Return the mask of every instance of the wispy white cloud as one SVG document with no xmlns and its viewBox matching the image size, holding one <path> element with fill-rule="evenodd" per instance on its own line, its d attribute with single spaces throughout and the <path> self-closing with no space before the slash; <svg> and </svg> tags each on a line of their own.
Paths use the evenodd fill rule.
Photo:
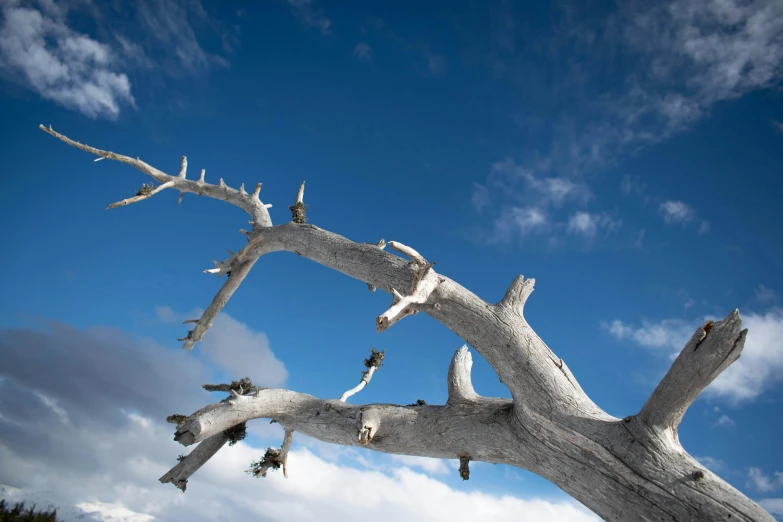
<svg viewBox="0 0 783 522">
<path fill-rule="evenodd" d="M 708 221 L 699 219 L 697 214 L 691 206 L 681 201 L 675 200 L 669 200 L 659 204 L 659 211 L 665 223 L 670 224 L 685 224 L 697 221 L 699 222 L 698 234 L 704 234 L 710 230 L 710 225 Z"/>
<path fill-rule="evenodd" d="M 711 107 L 718 102 L 740 97 L 750 92 L 775 85 L 783 76 L 783 42 L 779 37 L 783 29 L 783 6 L 778 2 L 747 2 L 740 0 L 674 0 L 654 3 L 628 2 L 609 18 L 606 25 L 612 29 L 603 32 L 605 40 L 588 46 L 597 56 L 618 52 L 639 65 L 627 73 L 622 89 L 602 98 L 603 119 L 595 119 L 588 125 L 594 132 L 585 136 L 578 148 L 585 150 L 597 147 L 599 160 L 610 160 L 619 153 L 662 141 L 688 128 L 708 114 Z M 597 35 L 594 27 L 582 27 L 584 38 Z"/>
<path fill-rule="evenodd" d="M 735 98 L 748 92 L 773 85 L 783 73 L 783 41 L 779 38 L 783 28 L 783 5 L 777 2 L 746 2 L 739 0 L 676 0 L 671 2 L 648 4 L 640 11 L 629 13 L 624 34 L 625 40 L 637 50 L 650 56 L 652 68 L 648 71 L 651 78 L 680 85 L 682 90 L 680 96 L 685 105 L 701 108 L 721 100 Z M 675 115 L 673 110 L 669 117 L 675 120 L 683 117 Z"/>
<path fill-rule="evenodd" d="M 634 326 L 618 320 L 602 324 L 603 328 L 616 338 L 624 340 L 630 340 L 643 347 L 656 350 L 660 353 L 666 354 L 673 358 L 679 353 L 695 330 L 693 326 L 680 319 L 668 319 L 655 323 L 644 320 L 640 326 Z"/>
<path fill-rule="evenodd" d="M 690 206 L 680 201 L 666 201 L 660 205 L 659 210 L 665 222 L 670 224 L 679 223 L 685 223 L 691 221 L 695 218 L 695 213 Z"/>
<path fill-rule="evenodd" d="M 142 1 L 136 3 L 136 15 L 144 32 L 145 37 L 143 44 L 148 47 L 172 70 L 168 72 L 174 75 L 184 72 L 188 74 L 201 74 L 215 68 L 225 68 L 229 66 L 228 60 L 223 56 L 205 51 L 199 40 L 192 20 L 212 26 L 213 30 L 221 37 L 224 50 L 230 50 L 233 34 L 209 16 L 198 0 L 185 3 L 178 0 L 159 0 L 154 2 Z M 144 65 L 147 53 L 141 54 L 144 49 L 131 45 L 121 45 L 122 49 L 131 60 Z"/>
<path fill-rule="evenodd" d="M 540 209 L 533 207 L 518 207 L 514 206 L 503 209 L 499 217 L 495 220 L 492 234 L 490 237 L 490 242 L 505 242 L 515 239 L 521 240 L 532 233 L 542 232 L 548 230 L 550 224 L 548 216 Z"/>
<path fill-rule="evenodd" d="M 484 184 L 474 183 L 471 200 L 475 209 L 481 213 L 493 203 L 499 204 L 493 224 L 493 228 L 489 236 L 493 242 L 508 242 L 537 232 L 564 230 L 592 239 L 600 228 L 612 233 L 619 228 L 621 221 L 606 214 L 594 214 L 582 212 L 561 223 L 553 220 L 551 216 L 552 211 L 570 203 L 582 206 L 592 197 L 592 193 L 584 183 L 561 176 L 549 176 L 541 174 L 537 170 L 524 167 L 510 157 L 491 165 L 490 171 Z"/>
<path fill-rule="evenodd" d="M 712 427 L 721 427 L 734 426 L 735 424 L 734 420 L 732 419 L 728 416 L 724 414 L 725 415 L 721 415 L 715 423 L 713 423 Z"/>
<path fill-rule="evenodd" d="M 122 110 L 140 103 L 139 85 L 159 88 L 164 78 L 168 80 L 202 75 L 215 69 L 229 67 L 226 57 L 205 50 L 196 31 L 197 26 L 203 32 L 211 31 L 219 37 L 224 52 L 229 53 L 238 45 L 238 26 L 229 28 L 206 12 L 199 0 L 140 0 L 134 3 L 111 5 L 107 3 L 79 2 L 53 2 L 49 0 L 25 2 L 25 8 L 19 2 L 2 2 L 2 23 L 0 27 L 0 72 L 7 79 L 24 85 L 44 98 L 93 118 L 116 119 Z M 96 36 L 78 31 L 68 22 L 76 14 L 101 26 L 96 34 L 105 36 L 103 41 Z M 140 85 L 136 75 L 143 75 L 144 82 Z"/>
<path fill-rule="evenodd" d="M 749 330 L 741 357 L 726 370 L 703 392 L 714 399 L 724 400 L 733 405 L 756 399 L 766 391 L 783 381 L 783 308 L 773 308 L 764 313 L 748 313 L 742 315 L 743 326 Z M 603 328 L 616 338 L 630 340 L 641 346 L 655 351 L 672 359 L 681 351 L 698 325 L 713 317 L 705 317 L 695 321 L 685 321 L 681 319 L 668 319 L 655 323 L 645 321 L 639 326 L 630 325 L 620 320 L 602 324 Z"/>
<path fill-rule="evenodd" d="M 774 290 L 765 286 L 764 284 L 760 284 L 754 291 L 754 301 L 755 301 L 761 304 L 768 304 L 776 302 L 779 300 L 779 294 Z"/>
<path fill-rule="evenodd" d="M 640 196 L 644 196 L 646 189 L 646 184 L 637 176 L 629 175 L 625 175 L 621 178 L 620 189 L 623 196 L 635 195 Z"/>
<path fill-rule="evenodd" d="M 569 218 L 567 228 L 570 233 L 583 236 L 586 240 L 590 241 L 594 239 L 599 230 L 604 230 L 608 233 L 615 233 L 622 225 L 622 220 L 618 218 L 614 218 L 606 214 L 593 214 L 586 212 L 577 212 Z"/>
<path fill-rule="evenodd" d="M 536 201 L 538 205 L 558 207 L 569 201 L 576 202 L 585 202 L 593 196 L 586 184 L 561 176 L 545 176 L 538 173 L 544 170 L 544 165 L 537 169 L 524 167 L 511 158 L 507 158 L 491 165 L 490 173 L 487 179 L 487 185 L 507 194 L 512 198 L 531 201 Z"/>
<path fill-rule="evenodd" d="M 491 200 L 490 193 L 487 187 L 478 183 L 474 183 L 473 191 L 471 198 L 471 202 L 476 211 L 481 214 L 483 210 L 491 204 Z"/>
<path fill-rule="evenodd" d="M 696 460 L 703 464 L 707 468 L 716 473 L 724 471 L 728 468 L 725 462 L 719 459 L 709 456 L 695 456 Z"/>
<path fill-rule="evenodd" d="M 318 29 L 324 35 L 330 34 L 330 29 L 332 25 L 332 21 L 325 13 L 322 9 L 316 7 L 314 0 L 286 0 L 295 15 L 306 27 L 310 27 Z"/>
<path fill-rule="evenodd" d="M 432 52 L 426 49 L 424 55 L 427 65 L 427 70 L 430 75 L 434 77 L 442 77 L 446 72 L 448 62 L 445 56 Z"/>
<path fill-rule="evenodd" d="M 70 109 L 74 109 L 91 118 L 105 117 L 111 119 L 116 119 L 122 106 L 135 106 L 129 78 L 120 68 L 110 48 L 86 35 L 70 29 L 63 18 L 64 12 L 55 8 L 38 10 L 7 5 L 2 9 L 3 19 L 0 32 L 0 67 L 4 75 L 27 86 L 43 97 Z"/>
<path fill-rule="evenodd" d="M 633 246 L 638 249 L 643 249 L 644 247 L 644 239 L 646 235 L 646 229 L 640 229 L 634 237 Z"/>
<path fill-rule="evenodd" d="M 670 0 L 659 2 L 621 2 L 616 10 L 597 16 L 589 6 L 572 2 L 561 3 L 562 18 L 557 30 L 538 35 L 530 29 L 525 34 L 525 55 L 519 52 L 517 24 L 508 8 L 498 8 L 488 42 L 490 56 L 486 63 L 496 77 L 512 84 L 520 92 L 519 107 L 511 116 L 540 144 L 528 166 L 533 168 L 543 157 L 557 173 L 578 173 L 615 165 L 627 155 L 675 136 L 709 115 L 715 104 L 777 85 L 783 77 L 783 5 L 779 2 L 757 2 L 741 0 Z M 561 116 L 553 118 L 526 102 L 532 97 L 559 108 Z M 621 188 L 626 195 L 636 189 L 627 178 Z M 540 63 L 530 59 L 531 49 L 538 49 Z M 707 232 L 707 223 L 698 223 L 701 233 Z M 551 136 L 543 144 L 540 136 Z"/>
<path fill-rule="evenodd" d="M 767 476 L 760 468 L 750 467 L 748 474 L 748 483 L 757 490 L 766 493 L 774 491 L 783 487 L 783 473 L 779 472 L 776 472 L 774 477 Z"/>
<path fill-rule="evenodd" d="M 359 61 L 371 64 L 373 63 L 374 55 L 373 50 L 368 44 L 364 42 L 359 42 L 355 47 L 353 53 L 354 57 Z"/>
</svg>

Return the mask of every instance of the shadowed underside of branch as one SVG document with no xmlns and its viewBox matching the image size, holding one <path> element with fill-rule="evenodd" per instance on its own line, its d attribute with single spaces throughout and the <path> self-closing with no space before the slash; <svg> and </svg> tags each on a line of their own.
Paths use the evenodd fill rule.
<svg viewBox="0 0 783 522">
<path fill-rule="evenodd" d="M 740 492 L 702 466 L 683 449 L 676 434 L 685 411 L 705 388 L 740 356 L 746 335 L 737 309 L 722 320 L 699 327 L 639 413 L 620 420 L 607 414 L 586 395 L 567 366 L 534 332 L 523 316 L 523 308 L 534 287 L 534 280 L 516 277 L 499 303 L 488 303 L 433 268 L 434 264 L 413 248 L 393 240 L 387 244 L 406 258 L 384 251 L 385 242 L 360 244 L 305 222 L 302 184 L 291 208 L 293 221 L 274 227 L 266 205 L 258 200 L 259 186 L 253 194 L 208 183 L 186 180 L 187 161 L 183 158 L 179 175 L 170 176 L 138 160 L 82 145 L 41 125 L 42 130 L 72 146 L 101 157 L 129 164 L 161 183 L 109 207 L 115 208 L 140 201 L 168 188 L 224 200 L 245 210 L 252 216 L 252 231 L 244 231 L 248 244 L 209 271 L 229 279 L 184 340 L 186 349 L 194 346 L 260 257 L 278 251 L 293 252 L 365 283 L 371 290 L 380 289 L 393 296 L 389 308 L 375 318 L 379 333 L 410 316 L 425 312 L 461 337 L 487 360 L 511 393 L 512 400 L 481 397 L 474 390 L 470 380 L 471 356 L 466 346 L 456 351 L 447 373 L 448 400 L 444 406 L 368 404 L 354 407 L 344 401 L 367 385 L 381 361 L 368 358 L 361 382 L 338 400 L 324 400 L 293 391 L 217 384 L 212 389 L 231 393 L 226 399 L 187 416 L 169 417 L 178 426 L 174 439 L 186 446 L 199 444 L 160 480 L 184 489 L 189 478 L 230 440 L 236 440 L 235 427 L 253 419 L 268 418 L 283 424 L 286 433 L 281 449 L 272 448 L 249 470 L 257 477 L 286 464 L 294 430 L 327 442 L 395 454 L 460 459 L 460 476 L 469 478 L 469 461 L 503 463 L 527 469 L 553 482 L 608 521 L 773 521 L 772 517 Z"/>
</svg>

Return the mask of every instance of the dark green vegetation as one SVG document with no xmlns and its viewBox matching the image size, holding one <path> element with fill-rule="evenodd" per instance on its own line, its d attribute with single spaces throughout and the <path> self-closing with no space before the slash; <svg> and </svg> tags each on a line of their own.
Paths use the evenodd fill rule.
<svg viewBox="0 0 783 522">
<path fill-rule="evenodd" d="M 25 509 L 24 503 L 15 503 L 12 508 L 5 500 L 0 500 L 0 522 L 57 522 L 56 514 L 56 510 L 48 511 L 36 511 L 34 506 Z"/>
</svg>

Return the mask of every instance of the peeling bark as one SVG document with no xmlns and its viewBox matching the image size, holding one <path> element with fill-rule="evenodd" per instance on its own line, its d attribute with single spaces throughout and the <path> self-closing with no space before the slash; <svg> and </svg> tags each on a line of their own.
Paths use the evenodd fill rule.
<svg viewBox="0 0 783 522">
<path fill-rule="evenodd" d="M 230 278 L 185 339 L 185 348 L 193 348 L 260 256 L 282 251 L 295 253 L 393 295 L 392 306 L 375 320 L 380 332 L 403 318 L 423 311 L 460 336 L 487 360 L 511 393 L 512 400 L 480 397 L 470 383 L 471 356 L 466 346 L 456 351 L 447 374 L 448 400 L 444 406 L 375 404 L 356 406 L 280 389 L 231 390 L 230 398 L 180 418 L 174 439 L 185 445 L 199 445 L 160 480 L 182 487 L 196 470 L 226 444 L 228 429 L 258 417 L 278 420 L 287 430 L 283 445 L 286 455 L 294 430 L 326 442 L 404 455 L 460 459 L 463 479 L 469 477 L 468 461 L 502 463 L 526 469 L 553 482 L 607 521 L 773 521 L 772 516 L 691 457 L 681 445 L 676 433 L 684 413 L 705 387 L 740 356 L 746 336 L 737 309 L 721 321 L 700 326 L 639 413 L 619 420 L 603 411 L 584 392 L 565 363 L 535 334 L 522 313 L 535 281 L 518 275 L 498 304 L 488 303 L 447 277 L 437 273 L 419 252 L 396 241 L 388 244 L 411 260 L 383 251 L 383 244 L 360 244 L 309 224 L 292 222 L 274 227 L 266 206 L 258 198 L 260 184 L 252 195 L 226 187 L 205 184 L 203 170 L 199 182 L 187 180 L 185 158 L 178 176 L 170 176 L 141 161 L 83 145 L 42 126 L 42 130 L 72 146 L 101 157 L 128 163 L 162 184 L 128 205 L 168 188 L 224 200 L 247 211 L 253 219 L 246 246 L 210 271 Z M 365 379 L 350 393 L 360 390 L 369 380 L 373 367 Z M 302 205 L 303 184 L 296 202 Z"/>
</svg>

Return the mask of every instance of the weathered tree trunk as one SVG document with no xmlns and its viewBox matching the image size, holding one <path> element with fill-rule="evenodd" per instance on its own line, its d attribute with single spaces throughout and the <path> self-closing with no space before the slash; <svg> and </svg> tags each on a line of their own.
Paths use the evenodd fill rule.
<svg viewBox="0 0 783 522">
<path fill-rule="evenodd" d="M 736 310 L 723 320 L 699 327 L 639 414 L 620 419 L 608 415 L 585 394 L 564 362 L 547 347 L 523 318 L 523 307 L 535 281 L 517 276 L 500 302 L 492 305 L 439 273 L 414 249 L 392 241 L 388 245 L 409 257 L 410 261 L 384 251 L 384 244 L 360 244 L 305 223 L 302 186 L 292 209 L 296 222 L 274 226 L 257 190 L 252 194 L 203 182 L 185 179 L 185 159 L 179 176 L 169 176 L 143 162 L 80 144 L 41 126 L 44 131 L 73 146 L 99 156 L 131 164 L 167 187 L 225 200 L 248 211 L 254 222 L 245 247 L 209 272 L 231 276 L 187 337 L 184 346 L 192 349 L 260 256 L 279 251 L 293 252 L 392 294 L 392 306 L 375 320 L 379 332 L 406 316 L 426 312 L 465 340 L 488 361 L 511 392 L 512 400 L 479 397 L 470 382 L 471 357 L 465 346 L 456 352 L 448 371 L 449 398 L 445 406 L 347 405 L 344 401 L 320 399 L 288 390 L 231 388 L 231 397 L 188 416 L 172 419 L 178 425 L 175 439 L 186 445 L 201 444 L 160 480 L 184 489 L 188 478 L 223 446 L 231 429 L 254 418 L 272 418 L 285 426 L 287 443 L 264 466 L 284 464 L 293 430 L 327 442 L 397 454 L 455 459 L 507 464 L 532 471 L 554 483 L 607 521 L 773 521 L 769 514 L 687 454 L 680 444 L 676 433 L 684 412 L 707 385 L 740 356 L 746 333 Z M 361 390 L 362 383 L 343 397 Z"/>
</svg>

